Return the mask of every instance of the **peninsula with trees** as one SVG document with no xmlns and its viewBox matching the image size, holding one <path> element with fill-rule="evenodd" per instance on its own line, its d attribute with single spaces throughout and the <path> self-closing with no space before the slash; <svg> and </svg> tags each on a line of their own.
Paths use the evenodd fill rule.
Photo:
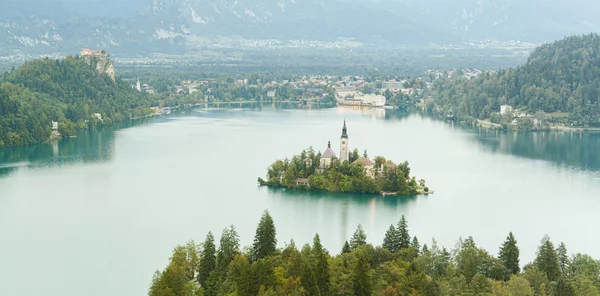
<svg viewBox="0 0 600 296">
<path fill-rule="evenodd" d="M 344 120 L 340 142 L 340 154 L 339 159 L 331 147 L 331 141 L 324 152 L 316 152 L 311 148 L 304 150 L 298 155 L 294 155 L 291 159 L 277 160 L 268 167 L 266 179 L 258 177 L 258 183 L 263 186 L 267 186 L 310 191 L 371 194 L 396 195 L 413 195 L 434 193 L 426 185 L 425 179 L 418 180 L 410 175 L 410 168 L 408 162 L 397 164 L 380 156 L 376 157 L 372 160 L 368 158 L 367 151 L 360 157 L 358 149 L 349 150 L 349 140 L 346 124 Z"/>
<path fill-rule="evenodd" d="M 442 75 L 425 94 L 429 103 L 428 108 L 445 117 L 456 119 L 462 122 L 474 122 L 487 126 L 503 129 L 536 130 L 547 130 L 551 129 L 568 130 L 573 128 L 586 129 L 598 129 L 600 125 L 600 102 L 599 98 L 600 78 L 600 37 L 597 33 L 580 36 L 573 36 L 548 44 L 544 44 L 533 51 L 524 65 L 511 69 L 495 71 L 486 71 L 475 77 L 466 77 L 462 75 Z"/>
</svg>

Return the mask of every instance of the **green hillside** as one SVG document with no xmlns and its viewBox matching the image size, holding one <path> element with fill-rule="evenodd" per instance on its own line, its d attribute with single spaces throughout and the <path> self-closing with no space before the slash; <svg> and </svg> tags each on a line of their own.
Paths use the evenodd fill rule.
<svg viewBox="0 0 600 296">
<path fill-rule="evenodd" d="M 96 72 L 96 62 L 80 57 L 68 57 L 62 60 L 43 59 L 31 61 L 8 73 L 4 73 L 0 80 L 0 148 L 35 144 L 48 139 L 51 135 L 52 121 L 58 121 L 61 137 L 69 137 L 79 129 L 95 128 L 99 121 L 91 115 L 100 113 L 105 124 L 148 113 L 150 104 L 145 96 L 130 88 L 128 84 L 118 78 L 114 81 L 108 74 Z"/>
<path fill-rule="evenodd" d="M 581 36 L 573 36 L 553 43 L 540 46 L 530 56 L 526 64 L 515 69 L 503 70 L 493 73 L 485 73 L 470 80 L 461 75 L 455 75 L 451 78 L 443 78 L 435 83 L 429 94 L 434 100 L 434 108 L 443 113 L 450 112 L 462 119 L 474 118 L 481 119 L 489 119 L 500 124 L 504 119 L 492 113 L 499 112 L 501 105 L 507 104 L 529 114 L 539 116 L 552 122 L 576 126 L 600 126 L 598 101 L 600 82 L 600 36 L 594 34 Z"/>
</svg>

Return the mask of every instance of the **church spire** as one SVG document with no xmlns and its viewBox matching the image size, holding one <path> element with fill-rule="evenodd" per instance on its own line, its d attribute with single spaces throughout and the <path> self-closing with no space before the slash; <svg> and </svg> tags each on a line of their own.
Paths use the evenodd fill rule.
<svg viewBox="0 0 600 296">
<path fill-rule="evenodd" d="M 348 151 L 349 145 L 349 141 L 347 133 L 346 121 L 344 119 L 344 124 L 342 130 L 342 134 L 340 140 L 340 158 L 339 158 L 342 163 L 346 161 L 346 162 L 349 161 L 349 149 Z"/>
<path fill-rule="evenodd" d="M 138 75 L 136 86 L 137 91 L 140 92 L 141 92 L 141 86 L 139 78 L 139 77 Z"/>
<path fill-rule="evenodd" d="M 348 138 L 346 125 L 346 121 L 344 119 L 344 124 L 343 126 L 341 138 L 345 138 L 346 139 Z"/>
</svg>

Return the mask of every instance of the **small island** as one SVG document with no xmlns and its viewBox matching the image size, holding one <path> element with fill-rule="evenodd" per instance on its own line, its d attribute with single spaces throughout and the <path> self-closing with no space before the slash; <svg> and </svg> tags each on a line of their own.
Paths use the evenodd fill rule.
<svg viewBox="0 0 600 296">
<path fill-rule="evenodd" d="M 329 141 L 325 152 L 316 152 L 311 148 L 304 150 L 298 155 L 294 155 L 291 159 L 278 160 L 269 166 L 265 180 L 258 177 L 259 184 L 263 186 L 280 187 L 291 189 L 312 191 L 350 193 L 394 195 L 413 195 L 434 193 L 426 186 L 425 179 L 417 181 L 415 177 L 410 177 L 410 165 L 406 161 L 397 165 L 381 156 L 376 157 L 372 160 L 368 158 L 367 151 L 360 157 L 358 149 L 349 152 L 349 140 L 347 132 L 346 122 L 344 121 L 340 143 L 340 158 L 337 157 Z"/>
</svg>

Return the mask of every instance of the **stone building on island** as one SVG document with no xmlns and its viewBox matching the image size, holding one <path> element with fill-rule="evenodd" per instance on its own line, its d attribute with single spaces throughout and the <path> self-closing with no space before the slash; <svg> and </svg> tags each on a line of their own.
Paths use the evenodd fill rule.
<svg viewBox="0 0 600 296">
<path fill-rule="evenodd" d="M 349 151 L 348 147 L 349 141 L 347 133 L 347 129 L 345 119 L 344 124 L 342 130 L 342 134 L 340 138 L 340 155 L 339 159 L 341 163 L 349 161 Z M 320 169 L 325 169 L 331 165 L 332 158 L 336 157 L 335 153 L 331 147 L 331 144 L 329 140 L 327 148 L 324 152 L 321 157 L 320 164 Z"/>
<path fill-rule="evenodd" d="M 376 167 L 375 161 L 369 159 L 365 157 L 359 157 L 353 160 L 352 164 L 360 164 L 364 169 L 366 177 L 367 176 L 374 179 L 377 171 L 384 172 L 384 167 L 388 170 L 392 170 L 396 169 L 396 165 L 393 162 L 389 161 L 381 165 L 381 167 Z M 349 144 L 349 139 L 345 119 L 344 124 L 342 129 L 342 133 L 340 139 L 340 154 L 339 159 L 341 163 L 348 162 L 350 161 Z M 335 153 L 331 147 L 332 146 L 329 140 L 327 148 L 324 152 L 321 157 L 320 162 L 319 172 L 323 172 L 326 168 L 331 167 L 332 159 L 336 157 Z M 307 166 L 309 159 L 307 161 Z"/>
<path fill-rule="evenodd" d="M 375 173 L 374 162 L 364 157 L 360 157 L 351 164 L 360 164 L 364 169 L 366 177 L 367 176 L 374 179 L 375 177 Z"/>
<path fill-rule="evenodd" d="M 327 168 L 331 165 L 332 159 L 333 158 L 337 157 L 336 156 L 334 152 L 331 148 L 331 144 L 332 143 L 328 142 L 328 146 L 326 150 L 324 152 L 321 157 L 320 164 L 321 169 Z"/>
</svg>

